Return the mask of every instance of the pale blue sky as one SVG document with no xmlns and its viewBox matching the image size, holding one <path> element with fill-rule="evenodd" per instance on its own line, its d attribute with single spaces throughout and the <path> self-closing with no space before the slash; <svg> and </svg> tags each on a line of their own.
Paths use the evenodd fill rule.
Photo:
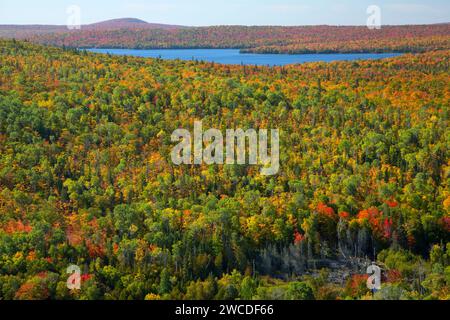
<svg viewBox="0 0 450 320">
<path fill-rule="evenodd" d="M 209 25 L 235 24 L 250 25 L 314 25 L 319 24 L 342 25 L 365 25 L 367 18 L 366 10 L 369 5 L 378 5 L 381 9 L 382 24 L 414 24 L 450 22 L 450 0 L 302 0 L 127 0 L 31 0 L 27 1 L 19 0 L 0 0 L 0 24 L 65 24 L 67 20 L 66 8 L 71 5 L 78 5 L 81 9 L 81 24 L 86 24 L 114 18 L 129 17 L 139 18 L 149 22 L 200 26 Z"/>
</svg>

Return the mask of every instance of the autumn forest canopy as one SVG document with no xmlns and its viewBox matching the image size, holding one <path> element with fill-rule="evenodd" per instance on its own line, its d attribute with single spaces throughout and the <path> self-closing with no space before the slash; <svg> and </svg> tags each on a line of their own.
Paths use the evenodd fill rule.
<svg viewBox="0 0 450 320">
<path fill-rule="evenodd" d="M 380 29 L 371 30 L 364 26 L 302 26 L 294 27 L 272 26 L 227 26 L 193 27 L 156 24 L 147 23 L 141 20 L 128 18 L 111 20 L 89 25 L 83 25 L 80 30 L 70 30 L 65 26 L 28 26 L 0 25 L 0 37 L 23 39 L 42 44 L 78 48 L 120 48 L 143 49 L 192 48 L 235 48 L 247 53 L 320 53 L 375 52 L 420 52 L 450 48 L 450 23 L 427 25 L 384 26 Z"/>
<path fill-rule="evenodd" d="M 0 299 L 318 299 L 450 299 L 450 207 L 449 174 L 450 26 L 444 25 L 387 27 L 377 31 L 359 27 L 204 27 L 89 28 L 71 32 L 58 30 L 30 31 L 0 27 L 0 35 L 16 39 L 0 40 Z M 280 169 L 277 175 L 263 176 L 255 165 L 174 165 L 170 157 L 172 146 L 171 133 L 178 128 L 191 128 L 200 119 L 206 128 L 276 128 L 280 130 Z M 390 59 L 293 65 L 282 67 L 237 66 L 193 61 L 176 61 L 96 54 L 79 49 L 84 47 L 171 48 L 197 47 L 236 48 L 254 52 L 413 52 Z M 365 265 L 372 260 L 383 268 L 382 289 L 373 294 L 366 286 Z M 72 264 L 82 267 L 81 291 L 68 290 L 66 268 Z"/>
</svg>

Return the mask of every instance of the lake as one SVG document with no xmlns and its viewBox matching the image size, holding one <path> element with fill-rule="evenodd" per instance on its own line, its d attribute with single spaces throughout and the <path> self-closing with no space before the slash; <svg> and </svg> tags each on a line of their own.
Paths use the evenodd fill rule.
<svg viewBox="0 0 450 320">
<path fill-rule="evenodd" d="M 322 61 L 324 62 L 357 60 L 366 59 L 379 59 L 392 57 L 400 55 L 399 53 L 354 53 L 332 54 L 262 54 L 242 53 L 237 49 L 153 49 L 149 50 L 127 49 L 88 49 L 88 51 L 99 53 L 109 53 L 115 55 L 124 55 L 140 57 L 158 58 L 174 60 L 174 59 L 189 60 L 196 60 L 228 64 L 261 65 L 265 65 L 276 66 L 301 63 Z"/>
</svg>

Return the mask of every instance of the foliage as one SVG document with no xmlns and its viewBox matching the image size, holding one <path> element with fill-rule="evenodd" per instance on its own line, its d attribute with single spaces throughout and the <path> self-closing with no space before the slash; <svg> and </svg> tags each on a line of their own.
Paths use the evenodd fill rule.
<svg viewBox="0 0 450 320">
<path fill-rule="evenodd" d="M 271 26 L 223 26 L 201 27 L 159 26 L 136 24 L 119 24 L 113 25 L 96 25 L 84 26 L 79 30 L 68 31 L 67 28 L 55 26 L 26 27 L 12 29 L 8 26 L 0 27 L 0 36 L 21 39 L 26 39 L 43 44 L 79 48 L 131 48 L 140 49 L 163 48 L 240 48 L 242 52 L 265 53 L 298 53 L 371 52 L 420 52 L 445 49 L 449 48 L 450 24 L 395 26 L 384 26 L 379 30 L 371 30 L 364 26 L 301 26 L 293 27 Z"/>
<path fill-rule="evenodd" d="M 384 263 L 389 288 L 379 294 L 383 298 L 448 299 L 449 295 L 449 129 L 449 50 L 443 50 L 376 61 L 321 63 L 272 68 L 111 56 L 34 45 L 26 42 L 0 40 L 0 299 L 309 299 L 364 298 L 369 293 L 355 274 L 338 275 L 338 280 L 348 279 L 348 285 L 338 282 L 329 261 L 369 258 Z M 281 170 L 277 176 L 263 177 L 256 166 L 174 166 L 170 159 L 171 133 L 178 128 L 191 128 L 195 118 L 214 128 L 280 128 Z M 82 291 L 70 292 L 65 289 L 66 268 L 73 263 L 82 268 Z M 327 262 L 331 273 L 319 283 L 307 278 Z"/>
</svg>

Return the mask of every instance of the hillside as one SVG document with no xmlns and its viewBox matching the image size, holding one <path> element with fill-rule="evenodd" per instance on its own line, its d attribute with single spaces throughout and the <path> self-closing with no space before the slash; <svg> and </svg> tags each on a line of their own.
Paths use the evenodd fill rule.
<svg viewBox="0 0 450 320">
<path fill-rule="evenodd" d="M 375 299 L 449 299 L 450 245 L 449 138 L 449 49 L 374 61 L 316 63 L 276 68 L 220 65 L 209 63 L 110 56 L 0 39 L 0 299 L 372 299 L 372 293 L 367 289 L 364 263 L 373 260 L 384 267 L 383 289 L 375 294 Z M 172 132 L 179 128 L 191 128 L 199 118 L 207 128 L 278 128 L 280 132 L 280 172 L 275 176 L 262 176 L 257 165 L 174 165 L 170 158 Z M 72 293 L 66 287 L 66 268 L 73 263 L 82 269 L 82 290 Z"/>
<path fill-rule="evenodd" d="M 82 27 L 81 30 L 73 30 L 69 31 L 63 27 L 22 27 L 15 29 L 10 26 L 0 26 L 0 37 L 27 39 L 37 43 L 49 45 L 82 48 L 137 48 L 141 49 L 158 48 L 239 48 L 244 52 L 267 53 L 306 53 L 355 52 L 420 52 L 446 49 L 450 48 L 450 24 L 395 26 L 383 26 L 381 30 L 370 30 L 364 26 L 303 26 L 295 27 L 255 26 L 251 27 L 241 26 L 184 27 L 168 25 L 150 24 L 138 19 L 128 18 L 108 21 Z"/>
<path fill-rule="evenodd" d="M 121 19 L 114 19 L 101 22 L 97 23 L 90 24 L 85 26 L 86 29 L 103 30 L 128 29 L 159 29 L 170 30 L 178 28 L 184 28 L 181 26 L 162 24 L 149 23 L 145 21 L 139 19 L 133 18 L 123 18 Z"/>
<path fill-rule="evenodd" d="M 31 39 L 37 36 L 48 34 L 52 34 L 53 37 L 65 36 L 72 33 L 81 34 L 80 30 L 70 30 L 64 25 L 0 25 L 0 38 Z M 150 23 L 139 19 L 133 18 L 122 18 L 120 19 L 114 19 L 91 24 L 82 25 L 81 30 L 87 30 L 90 32 L 103 31 L 101 32 L 111 31 L 115 31 L 123 29 L 128 30 L 128 32 L 138 29 L 152 29 L 171 30 L 179 28 L 186 28 L 182 26 Z"/>
</svg>

